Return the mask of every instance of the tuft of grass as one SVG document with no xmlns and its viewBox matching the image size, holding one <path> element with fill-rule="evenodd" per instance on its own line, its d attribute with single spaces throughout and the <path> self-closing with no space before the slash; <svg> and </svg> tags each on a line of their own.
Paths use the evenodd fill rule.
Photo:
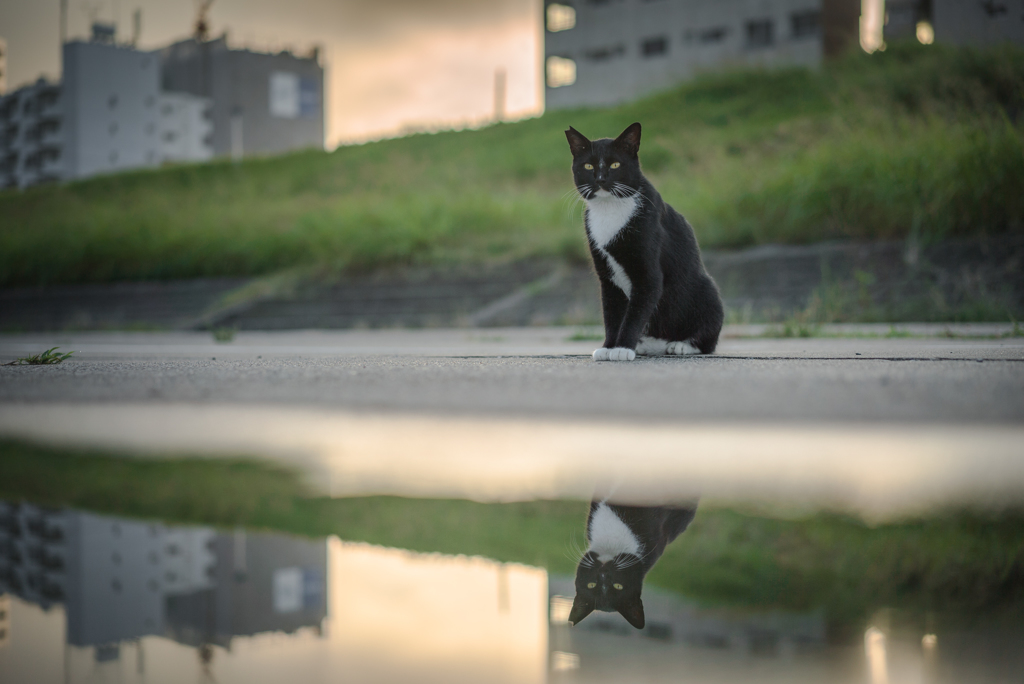
<svg viewBox="0 0 1024 684">
<path fill-rule="evenodd" d="M 884 53 L 852 54 L 819 70 L 742 71 L 704 76 L 674 89 L 616 108 L 551 111 L 540 118 L 469 131 L 426 134 L 341 148 L 331 153 L 308 151 L 276 157 L 180 166 L 100 177 L 65 185 L 0 192 L 0 286 L 224 276 L 261 276 L 307 268 L 351 272 L 417 265 L 483 264 L 544 256 L 582 263 L 590 257 L 578 216 L 563 197 L 573 193 L 563 131 L 569 123 L 591 136 L 615 135 L 634 120 L 644 123 L 641 162 L 665 198 L 691 220 L 704 247 L 737 247 L 759 243 L 906 237 L 927 241 L 950 235 L 1024 231 L 1024 49 L 1009 46 L 987 49 L 893 44 Z"/>
<path fill-rule="evenodd" d="M 214 340 L 219 343 L 229 343 L 233 341 L 237 330 L 233 327 L 214 327 L 211 331 Z"/>
<path fill-rule="evenodd" d="M 831 621 L 853 622 L 884 606 L 929 610 L 990 608 L 1018 605 L 1024 598 L 1024 510 L 937 512 L 933 515 L 872 525 L 854 517 L 826 511 L 800 513 L 702 503 L 690 529 L 668 548 L 648 577 L 647 583 L 712 604 L 794 609 L 824 608 Z M 0 441 L 0 500 L 26 500 L 43 506 L 73 506 L 107 514 L 227 527 L 241 526 L 315 536 L 337 534 L 340 538 L 420 551 L 487 556 L 500 561 L 530 563 L 564 575 L 575 572 L 575 548 L 585 543 L 586 501 L 549 501 L 491 504 L 468 501 L 377 496 L 333 499 L 311 495 L 296 472 L 259 462 L 231 459 L 113 457 L 100 453 L 46 448 L 13 441 Z"/>
<path fill-rule="evenodd" d="M 61 363 L 74 354 L 74 352 L 58 353 L 59 347 L 54 347 L 35 355 L 20 358 L 3 365 L 52 365 Z"/>
</svg>

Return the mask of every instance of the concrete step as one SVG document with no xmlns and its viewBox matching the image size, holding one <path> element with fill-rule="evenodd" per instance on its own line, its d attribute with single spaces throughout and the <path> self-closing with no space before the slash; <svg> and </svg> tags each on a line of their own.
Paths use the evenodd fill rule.
<svg viewBox="0 0 1024 684">
<path fill-rule="evenodd" d="M 552 325 L 580 325 L 601 323 L 600 290 L 591 266 L 539 260 L 492 266 L 422 269 L 344 277 L 328 281 L 309 280 L 283 288 L 253 286 L 256 281 L 241 279 L 212 279 L 170 282 L 76 285 L 0 290 L 0 332 L 105 329 L 199 329 L 223 327 L 245 330 L 330 329 L 348 328 Z M 1024 235 L 959 239 L 923 246 L 901 241 L 863 243 L 837 242 L 803 246 L 769 245 L 736 251 L 706 251 L 705 264 L 721 289 L 730 322 L 740 323 L 781 321 L 790 318 L 805 321 L 895 321 L 1020 320 L 1024 315 Z"/>
</svg>

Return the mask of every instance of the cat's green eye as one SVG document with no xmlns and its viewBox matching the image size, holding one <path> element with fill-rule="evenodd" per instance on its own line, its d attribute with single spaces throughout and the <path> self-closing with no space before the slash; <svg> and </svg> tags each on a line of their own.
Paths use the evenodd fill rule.
<svg viewBox="0 0 1024 684">
<path fill-rule="evenodd" d="M 616 583 L 612 586 L 617 590 L 622 590 L 623 588 L 622 584 Z"/>
<path fill-rule="evenodd" d="M 591 164 L 588 163 L 584 165 L 584 168 L 587 170 L 593 170 L 594 166 Z"/>
<path fill-rule="evenodd" d="M 610 166 L 611 169 L 615 169 L 620 167 L 621 164 L 618 162 L 613 162 Z"/>
<path fill-rule="evenodd" d="M 590 582 L 592 583 L 588 583 L 587 588 L 589 589 L 593 589 L 596 587 L 596 583 L 594 582 Z"/>
</svg>

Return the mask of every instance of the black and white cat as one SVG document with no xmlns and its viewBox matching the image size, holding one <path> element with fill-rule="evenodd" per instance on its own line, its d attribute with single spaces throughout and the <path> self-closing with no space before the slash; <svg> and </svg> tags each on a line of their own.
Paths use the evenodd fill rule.
<svg viewBox="0 0 1024 684">
<path fill-rule="evenodd" d="M 677 507 L 664 506 L 648 507 L 611 504 L 606 501 L 592 501 L 587 524 L 588 549 L 579 560 L 575 582 L 576 594 L 568 621 L 575 625 L 595 610 L 620 613 L 634 628 L 643 629 L 645 622 L 641 594 L 644 578 L 668 545 L 686 529 L 695 516 L 697 506 Z"/>
<path fill-rule="evenodd" d="M 666 202 L 643 175 L 638 158 L 641 133 L 640 123 L 633 123 L 617 138 L 591 141 L 570 126 L 566 134 L 573 157 L 572 166 L 576 188 L 586 204 L 585 223 L 591 251 L 601 287 L 605 336 L 604 346 L 592 354 L 596 361 L 632 361 L 637 355 L 712 353 L 715 349 L 724 319 L 723 306 L 717 287 L 704 268 L 694 232 L 689 223 Z"/>
</svg>

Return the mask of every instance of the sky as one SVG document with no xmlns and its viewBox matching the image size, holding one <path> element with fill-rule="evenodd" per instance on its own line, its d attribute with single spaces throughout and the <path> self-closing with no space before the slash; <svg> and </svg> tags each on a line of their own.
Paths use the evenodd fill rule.
<svg viewBox="0 0 1024 684">
<path fill-rule="evenodd" d="M 319 45 L 325 70 L 327 146 L 382 137 L 413 129 L 455 127 L 485 121 L 493 115 L 495 71 L 502 68 L 507 74 L 506 118 L 512 119 L 539 114 L 543 106 L 541 67 L 543 59 L 542 0 L 215 0 L 209 14 L 211 36 L 228 32 L 229 45 L 260 50 L 290 49 L 302 54 Z M 60 78 L 59 25 L 59 0 L 0 0 L 0 37 L 8 42 L 8 91 L 42 76 Z M 69 36 L 85 38 L 92 18 L 118 22 L 120 41 L 131 38 L 133 11 L 143 11 L 139 49 L 155 49 L 192 33 L 197 0 L 69 0 Z"/>
</svg>

